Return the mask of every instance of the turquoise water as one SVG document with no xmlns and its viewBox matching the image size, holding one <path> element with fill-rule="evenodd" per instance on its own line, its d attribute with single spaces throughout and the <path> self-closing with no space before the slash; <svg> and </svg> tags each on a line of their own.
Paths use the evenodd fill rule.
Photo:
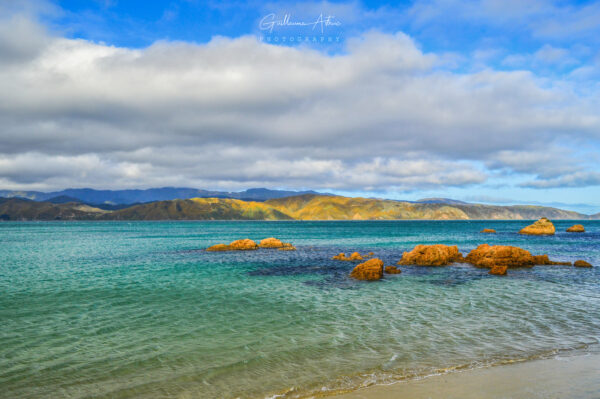
<svg viewBox="0 0 600 399">
<path fill-rule="evenodd" d="M 372 251 L 390 265 L 398 261 L 403 252 L 420 243 L 456 244 L 464 254 L 481 243 L 517 245 L 555 260 L 584 259 L 600 266 L 600 222 L 585 222 L 587 234 L 562 233 L 572 222 L 558 221 L 556 237 L 528 237 L 515 234 L 527 222 L 467 221 L 387 222 L 92 222 L 0 223 L 0 398 L 72 397 L 120 398 L 137 397 L 220 398 L 262 398 L 277 394 L 293 397 L 430 374 L 445 368 L 469 367 L 551 355 L 557 351 L 594 351 L 600 340 L 600 268 L 584 269 L 554 266 L 509 271 L 508 277 L 487 276 L 486 271 L 463 265 L 440 268 L 402 267 L 403 272 L 376 282 L 358 282 L 347 278 L 353 264 L 329 260 L 337 252 Z M 247 252 L 209 253 L 201 250 L 209 245 L 246 237 L 258 240 L 271 235 L 296 244 L 298 252 L 263 250 Z M 496 228 L 498 235 L 485 235 L 478 233 L 484 227 Z"/>
</svg>

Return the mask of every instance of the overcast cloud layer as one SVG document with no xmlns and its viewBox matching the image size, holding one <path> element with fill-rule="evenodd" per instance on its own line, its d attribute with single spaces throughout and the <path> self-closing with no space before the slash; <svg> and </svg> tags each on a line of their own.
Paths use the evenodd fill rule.
<svg viewBox="0 0 600 399">
<path fill-rule="evenodd" d="M 206 44 L 161 41 L 142 49 L 129 49 L 51 35 L 34 18 L 16 14 L 0 22 L 0 188 L 49 190 L 70 187 L 118 188 L 180 186 L 216 189 L 238 189 L 258 186 L 375 192 L 423 190 L 480 185 L 506 184 L 508 176 L 515 186 L 533 188 L 600 186 L 600 174 L 596 152 L 600 141 L 600 99 L 597 91 L 570 78 L 547 79 L 527 70 L 502 71 L 486 67 L 456 73 L 447 54 L 424 53 L 412 38 L 401 32 L 390 34 L 368 31 L 347 40 L 344 52 L 331 56 L 313 48 L 277 46 L 261 43 L 253 35 L 230 39 L 216 37 Z M 561 55 L 546 46 L 537 56 L 541 63 Z"/>
</svg>

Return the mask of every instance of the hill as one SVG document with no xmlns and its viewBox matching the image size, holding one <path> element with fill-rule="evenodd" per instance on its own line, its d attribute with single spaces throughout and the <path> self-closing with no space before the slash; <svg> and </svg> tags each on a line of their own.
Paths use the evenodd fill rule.
<svg viewBox="0 0 600 399">
<path fill-rule="evenodd" d="M 308 194 L 267 200 L 263 202 L 218 198 L 202 198 L 167 200 L 133 205 L 122 209 L 104 209 L 76 202 L 57 203 L 39 202 L 23 199 L 0 199 L 0 219 L 5 220 L 402 220 L 421 219 L 428 220 L 509 219 L 537 219 L 544 216 L 553 219 L 600 219 L 600 213 L 591 216 L 555 208 L 536 206 L 500 206 L 473 204 L 418 203 L 401 201 Z"/>
</svg>

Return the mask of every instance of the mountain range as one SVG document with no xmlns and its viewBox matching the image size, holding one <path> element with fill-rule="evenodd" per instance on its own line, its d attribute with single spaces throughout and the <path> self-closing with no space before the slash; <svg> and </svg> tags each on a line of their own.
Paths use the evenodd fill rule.
<svg viewBox="0 0 600 399">
<path fill-rule="evenodd" d="M 600 219 L 600 214 L 590 215 L 548 207 L 524 205 L 505 206 L 472 204 L 446 199 L 430 199 L 415 202 L 367 198 L 357 198 L 310 193 L 267 199 L 263 201 L 251 201 L 232 198 L 195 198 L 164 200 L 137 204 L 116 206 L 112 209 L 105 209 L 80 201 L 69 201 L 69 197 L 64 197 L 54 202 L 44 201 L 40 202 L 22 198 L 0 198 L 0 220 L 404 220 L 415 219 L 438 220 L 499 219 L 537 219 L 541 217 L 547 217 L 551 219 Z M 262 194 L 272 195 L 274 190 L 268 190 Z"/>
</svg>

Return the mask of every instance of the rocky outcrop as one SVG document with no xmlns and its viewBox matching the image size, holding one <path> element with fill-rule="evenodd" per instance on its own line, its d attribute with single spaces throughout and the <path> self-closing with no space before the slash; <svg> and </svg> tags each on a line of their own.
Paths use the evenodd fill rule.
<svg viewBox="0 0 600 399">
<path fill-rule="evenodd" d="M 483 233 L 496 233 L 496 230 L 487 228 L 485 228 L 480 232 Z"/>
<path fill-rule="evenodd" d="M 259 247 L 262 248 L 281 248 L 284 246 L 283 245 L 282 241 L 276 238 L 272 237 L 268 238 L 266 238 L 260 241 Z"/>
<path fill-rule="evenodd" d="M 353 252 L 349 257 L 346 257 L 345 253 L 340 253 L 332 258 L 333 260 L 352 261 L 357 261 L 364 260 L 364 258 L 361 254 L 357 252 Z"/>
<path fill-rule="evenodd" d="M 577 267 L 591 267 L 593 266 L 589 263 L 583 260 L 578 260 L 574 262 L 574 266 Z"/>
<path fill-rule="evenodd" d="M 252 250 L 256 250 L 259 246 L 253 240 L 247 239 L 242 239 L 234 241 L 227 245 L 225 244 L 217 244 L 210 247 L 205 250 L 213 252 L 218 251 L 229 251 Z"/>
<path fill-rule="evenodd" d="M 551 261 L 548 256 L 549 255 L 543 254 L 545 255 L 535 255 L 533 256 L 535 265 L 559 265 L 570 266 L 573 265 L 569 262 L 561 262 Z"/>
<path fill-rule="evenodd" d="M 411 252 L 404 252 L 402 258 L 398 263 L 398 265 L 408 265 L 431 266 L 443 266 L 455 262 L 459 262 L 463 260 L 462 254 L 458 250 L 457 246 L 450 246 L 439 244 L 434 245 L 417 245 Z"/>
<path fill-rule="evenodd" d="M 535 263 L 534 257 L 532 256 L 530 252 L 520 248 L 511 246 L 491 246 L 487 244 L 482 244 L 470 252 L 465 259 L 467 262 L 479 267 L 491 268 L 494 266 L 505 266 L 509 268 L 520 267 L 532 267 Z"/>
<path fill-rule="evenodd" d="M 388 274 L 400 274 L 401 272 L 402 271 L 395 266 L 385 266 L 385 273 Z"/>
<path fill-rule="evenodd" d="M 578 233 L 582 233 L 586 231 L 585 230 L 584 226 L 580 224 L 576 224 L 566 229 L 566 232 Z"/>
<path fill-rule="evenodd" d="M 380 280 L 383 276 L 383 268 L 384 264 L 383 261 L 377 258 L 372 258 L 363 263 L 357 265 L 351 272 L 350 277 L 360 280 Z"/>
<path fill-rule="evenodd" d="M 506 275 L 508 267 L 507 266 L 503 266 L 495 265 L 490 269 L 489 274 L 494 275 Z"/>
<path fill-rule="evenodd" d="M 524 228 L 519 231 L 520 234 L 529 235 L 555 235 L 555 228 L 552 222 L 546 218 L 542 218 L 530 225 Z"/>
</svg>

